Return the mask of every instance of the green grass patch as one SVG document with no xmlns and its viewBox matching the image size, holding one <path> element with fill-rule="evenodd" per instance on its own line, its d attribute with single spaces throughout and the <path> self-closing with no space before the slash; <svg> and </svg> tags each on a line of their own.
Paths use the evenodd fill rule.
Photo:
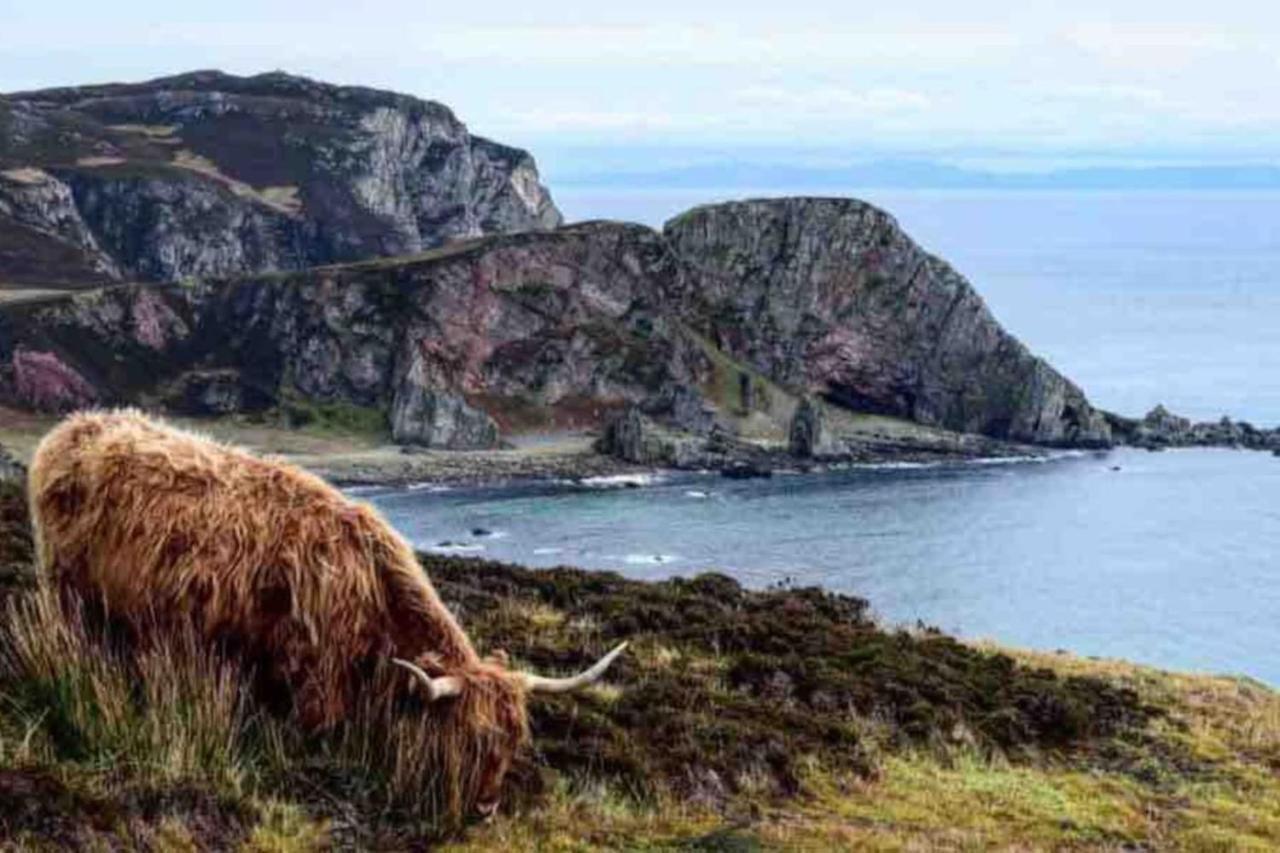
<svg viewBox="0 0 1280 853">
<path fill-rule="evenodd" d="M 307 398 L 294 394 L 286 393 L 276 408 L 264 415 L 265 419 L 274 421 L 283 426 L 326 437 L 355 437 L 378 442 L 390 441 L 390 426 L 386 410 L 380 406 L 361 406 L 344 402 L 325 402 Z"/>
</svg>

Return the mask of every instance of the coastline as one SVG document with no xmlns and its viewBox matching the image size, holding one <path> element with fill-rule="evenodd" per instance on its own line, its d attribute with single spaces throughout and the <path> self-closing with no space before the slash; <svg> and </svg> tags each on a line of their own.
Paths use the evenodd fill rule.
<svg viewBox="0 0 1280 853">
<path fill-rule="evenodd" d="M 634 463 L 600 451 L 596 431 L 533 431 L 509 435 L 505 447 L 489 450 L 448 450 L 393 444 L 385 434 L 336 429 L 295 428 L 239 417 L 205 418 L 169 418 L 180 426 L 260 454 L 276 456 L 307 470 L 340 487 L 401 487 L 422 483 L 483 487 L 528 480 L 581 480 L 598 477 L 651 474 L 662 471 L 713 472 L 736 471 L 741 476 L 762 476 L 773 471 L 815 473 L 855 466 L 921 465 L 1046 458 L 1069 450 L 1011 443 L 921 426 L 893 419 L 871 416 L 846 424 L 845 451 L 806 458 L 791 455 L 784 442 L 761 440 L 737 442 L 714 453 L 700 453 L 680 462 L 659 459 Z M 57 422 L 57 416 L 32 414 L 0 406 L 0 447 L 7 447 L 20 462 L 27 462 L 41 436 Z"/>
</svg>

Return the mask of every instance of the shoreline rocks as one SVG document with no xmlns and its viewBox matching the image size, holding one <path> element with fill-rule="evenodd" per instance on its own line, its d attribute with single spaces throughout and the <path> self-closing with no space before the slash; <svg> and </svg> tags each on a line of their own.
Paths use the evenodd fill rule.
<svg viewBox="0 0 1280 853">
<path fill-rule="evenodd" d="M 1156 406 L 1141 419 L 1130 419 L 1112 414 L 1108 415 L 1114 433 L 1122 444 L 1152 450 L 1188 447 L 1219 447 L 1278 452 L 1280 448 L 1280 428 L 1268 429 L 1258 428 L 1246 421 L 1234 421 L 1225 415 L 1217 421 L 1197 422 L 1174 414 L 1161 404 Z"/>
</svg>

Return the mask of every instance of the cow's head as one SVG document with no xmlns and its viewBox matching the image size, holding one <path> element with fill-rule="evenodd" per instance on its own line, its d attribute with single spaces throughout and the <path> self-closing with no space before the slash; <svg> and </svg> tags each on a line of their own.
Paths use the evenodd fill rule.
<svg viewBox="0 0 1280 853">
<path fill-rule="evenodd" d="M 588 669 L 571 677 L 555 678 L 507 669 L 505 658 L 485 661 L 460 673 L 430 673 L 418 663 L 396 658 L 393 662 L 411 672 L 415 686 L 429 705 L 441 704 L 443 713 L 453 719 L 449 736 L 455 741 L 447 752 L 460 762 L 468 779 L 466 800 L 472 803 L 475 812 L 485 819 L 497 811 L 502 784 L 516 753 L 528 738 L 526 698 L 529 693 L 565 693 L 577 691 L 598 680 L 628 645 L 625 641 L 610 651 Z"/>
</svg>

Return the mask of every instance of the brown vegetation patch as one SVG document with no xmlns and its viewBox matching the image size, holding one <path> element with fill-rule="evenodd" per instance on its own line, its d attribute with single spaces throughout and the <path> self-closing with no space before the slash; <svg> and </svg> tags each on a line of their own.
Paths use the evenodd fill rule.
<svg viewBox="0 0 1280 853">
<path fill-rule="evenodd" d="M 507 435 L 538 431 L 571 431 L 595 429 L 624 406 L 623 401 L 609 402 L 582 396 L 568 396 L 549 405 L 528 397 L 505 396 L 489 394 L 467 394 L 466 399 L 469 404 L 484 411 L 494 419 L 503 434 Z"/>
<path fill-rule="evenodd" d="M 0 841 L 26 850 L 31 842 L 38 842 L 37 849 L 90 850 L 171 850 L 214 851 L 234 849 L 246 836 L 255 819 L 251 809 L 198 788 L 182 786 L 163 790 L 134 788 L 124 779 L 107 795 L 99 795 L 75 788 L 42 769 L 0 769 Z"/>
<path fill-rule="evenodd" d="M 27 583 L 32 576 L 33 548 L 25 491 L 18 482 L 0 482 L 0 595 L 8 588 Z"/>
<path fill-rule="evenodd" d="M 1022 666 L 1006 655 L 980 651 L 933 631 L 884 630 L 870 618 L 865 600 L 811 589 L 750 591 L 720 574 L 655 583 L 630 581 L 614 574 L 567 569 L 533 570 L 480 561 L 423 556 L 424 565 L 482 647 L 502 646 L 538 670 L 573 668 L 618 639 L 632 639 L 633 650 L 610 675 L 620 689 L 603 696 L 539 702 L 531 710 L 535 744 L 546 764 L 572 775 L 605 775 L 641 796 L 668 788 L 686 796 L 717 799 L 750 787 L 782 796 L 799 792 L 807 763 L 818 758 L 826 769 L 871 777 L 882 748 L 913 746 L 976 748 L 1018 760 L 1057 754 L 1065 760 L 1097 751 L 1116 751 L 1118 744 L 1137 737 L 1156 711 L 1142 703 L 1135 692 L 1086 677 L 1063 678 L 1046 669 Z M 565 614 L 561 623 L 534 630 L 512 618 L 512 601 L 553 608 Z"/>
<path fill-rule="evenodd" d="M 260 203 L 278 212 L 291 216 L 298 216 L 302 211 L 302 203 L 296 186 L 272 186 L 257 188 L 227 175 L 220 170 L 217 164 L 208 158 L 186 149 L 180 149 L 174 154 L 172 165 L 203 175 L 220 183 L 233 193 L 242 198 Z"/>
</svg>

